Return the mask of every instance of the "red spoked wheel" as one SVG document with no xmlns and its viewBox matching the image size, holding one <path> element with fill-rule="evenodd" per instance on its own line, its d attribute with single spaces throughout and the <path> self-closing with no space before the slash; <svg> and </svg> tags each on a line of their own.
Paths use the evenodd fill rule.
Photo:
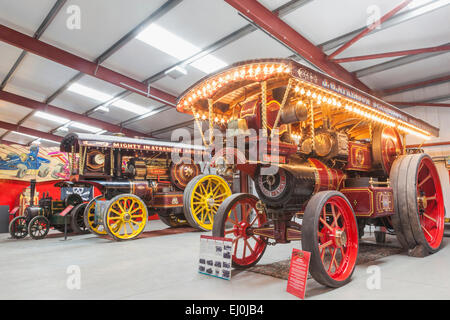
<svg viewBox="0 0 450 320">
<path fill-rule="evenodd" d="M 396 168 L 397 174 L 392 177 L 393 188 L 396 205 L 396 213 L 392 218 L 393 223 L 396 219 L 398 223 L 393 225 L 397 233 L 401 235 L 404 239 L 405 244 L 401 244 L 407 249 L 412 249 L 419 245 L 423 246 L 429 253 L 433 253 L 439 250 L 443 238 L 445 213 L 443 195 L 437 170 L 431 158 L 427 154 L 421 154 L 407 155 L 397 159 L 394 164 Z"/>
<path fill-rule="evenodd" d="M 232 239 L 232 265 L 236 268 L 247 268 L 253 266 L 260 260 L 263 255 L 267 245 L 266 238 L 253 234 L 253 228 L 261 227 L 266 223 L 267 219 L 265 212 L 257 208 L 258 198 L 250 194 L 235 194 L 227 198 L 220 206 L 215 216 L 213 228 L 213 236 L 218 237 L 224 237 Z"/>
<path fill-rule="evenodd" d="M 356 263 L 358 252 L 358 231 L 357 222 L 352 207 L 346 198 L 342 193 L 335 191 L 324 191 L 316 194 L 309 201 L 305 210 L 302 227 L 302 246 L 303 250 L 311 252 L 310 273 L 317 282 L 330 287 L 339 287 L 349 282 L 353 273 Z"/>
<path fill-rule="evenodd" d="M 438 173 L 436 168 L 431 158 L 425 154 L 417 154 L 412 156 L 409 166 L 407 181 L 408 213 L 414 238 L 417 243 L 424 246 L 430 253 L 436 252 L 439 248 L 443 239 L 445 214 L 444 204 L 442 191 Z"/>
</svg>

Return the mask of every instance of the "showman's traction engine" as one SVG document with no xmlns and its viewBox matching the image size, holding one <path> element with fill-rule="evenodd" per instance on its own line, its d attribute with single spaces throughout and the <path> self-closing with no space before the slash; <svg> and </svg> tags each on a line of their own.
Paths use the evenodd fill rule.
<svg viewBox="0 0 450 320">
<path fill-rule="evenodd" d="M 216 167 L 218 175 L 199 181 L 192 181 L 185 191 L 185 211 L 189 211 L 217 236 L 233 239 L 233 265 L 237 268 L 248 268 L 260 260 L 267 245 L 302 240 L 302 249 L 311 252 L 310 272 L 316 280 L 326 286 L 339 287 L 349 282 L 357 260 L 359 237 L 368 223 L 392 229 L 404 249 L 413 249 L 421 245 L 429 254 L 439 250 L 444 230 L 444 208 L 442 191 L 437 171 L 432 159 L 420 149 L 410 150 L 405 148 L 405 134 L 412 134 L 425 139 L 440 134 L 438 129 L 375 97 L 291 60 L 281 59 L 264 59 L 237 63 L 203 79 L 183 93 L 178 102 L 177 111 L 194 115 L 196 128 L 201 131 L 204 144 L 213 150 L 212 166 Z M 214 190 L 201 192 L 214 180 L 227 179 L 241 172 L 241 193 L 234 194 L 218 205 L 214 201 Z M 253 180 L 257 196 L 250 194 L 245 186 L 247 175 Z M 209 123 L 209 131 L 203 132 L 202 121 Z"/>
</svg>

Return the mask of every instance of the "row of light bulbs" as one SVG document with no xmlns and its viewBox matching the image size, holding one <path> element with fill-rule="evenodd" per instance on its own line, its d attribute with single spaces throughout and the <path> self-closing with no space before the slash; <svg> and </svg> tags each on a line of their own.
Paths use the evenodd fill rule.
<svg viewBox="0 0 450 320">
<path fill-rule="evenodd" d="M 348 104 L 345 106 L 345 110 L 352 112 L 360 116 L 390 127 L 396 127 L 400 130 L 406 133 L 414 135 L 418 137 L 426 140 L 430 139 L 430 134 L 424 130 L 415 127 L 402 121 L 396 119 L 379 111 L 359 103 L 352 102 L 353 105 Z M 318 104 L 327 103 L 334 106 L 341 107 L 342 103 L 336 99 L 330 97 L 331 93 L 328 96 L 324 94 L 323 95 L 302 87 L 296 86 L 294 90 L 298 93 L 309 98 L 315 99 Z M 397 120 L 404 124 L 403 125 L 397 124 Z"/>
<path fill-rule="evenodd" d="M 223 125 L 229 121 L 224 117 L 221 117 L 217 116 L 213 118 L 215 123 Z M 195 113 L 194 117 L 197 119 L 203 121 L 207 121 L 205 120 L 209 119 L 207 115 L 205 114 Z"/>
<path fill-rule="evenodd" d="M 221 74 L 213 78 L 206 84 L 199 88 L 192 89 L 194 90 L 179 103 L 186 107 L 193 104 L 196 100 L 208 98 L 220 88 L 230 82 L 234 81 L 251 79 L 260 81 L 276 73 L 281 74 L 286 73 L 290 73 L 290 68 L 284 64 L 280 63 L 274 63 L 270 64 L 257 64 L 241 67 Z"/>
</svg>

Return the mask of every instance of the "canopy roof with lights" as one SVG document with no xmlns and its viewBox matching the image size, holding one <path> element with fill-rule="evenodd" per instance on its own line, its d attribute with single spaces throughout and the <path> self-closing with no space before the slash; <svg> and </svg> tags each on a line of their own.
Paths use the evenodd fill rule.
<svg viewBox="0 0 450 320">
<path fill-rule="evenodd" d="M 361 139 L 370 137 L 369 127 L 373 125 L 382 125 L 397 128 L 401 133 L 412 134 L 424 139 L 428 139 L 432 136 L 439 136 L 439 129 L 373 96 L 331 77 L 288 59 L 262 59 L 245 61 L 232 65 L 202 79 L 183 93 L 178 100 L 177 110 L 184 113 L 192 114 L 198 119 L 213 121 L 223 125 L 235 118 L 234 108 L 243 103 L 255 99 L 262 94 L 262 82 L 268 91 L 278 88 L 288 88 L 288 93 L 286 97 L 289 103 L 303 103 L 312 106 L 316 126 L 321 126 L 325 107 L 334 127 L 340 129 L 352 128 L 352 138 Z"/>
</svg>

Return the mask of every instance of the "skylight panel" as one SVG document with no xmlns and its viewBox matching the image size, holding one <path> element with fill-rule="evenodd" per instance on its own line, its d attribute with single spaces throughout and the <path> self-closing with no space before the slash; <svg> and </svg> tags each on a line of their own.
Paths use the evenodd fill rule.
<svg viewBox="0 0 450 320">
<path fill-rule="evenodd" d="M 112 105 L 119 108 L 141 115 L 146 113 L 150 110 L 142 106 L 123 100 L 120 100 L 115 102 Z"/>
<path fill-rule="evenodd" d="M 36 136 L 30 135 L 23 133 L 15 131 L 12 131 L 12 133 L 25 137 L 26 137 L 34 139 L 38 139 L 38 137 Z"/>
<path fill-rule="evenodd" d="M 35 116 L 44 119 L 62 124 L 68 123 L 70 120 L 68 119 L 53 115 L 45 112 L 39 111 L 38 111 L 33 115 Z"/>
<path fill-rule="evenodd" d="M 98 133 L 98 132 L 102 131 L 102 129 L 77 122 L 73 122 L 69 125 L 72 127 L 83 130 L 94 133 Z"/>
<path fill-rule="evenodd" d="M 180 60 L 183 60 L 199 52 L 200 48 L 197 47 L 172 33 L 165 29 L 155 24 L 152 24 L 139 34 L 136 38 L 141 41 L 158 49 Z"/>
<path fill-rule="evenodd" d="M 179 37 L 163 28 L 155 24 L 152 24 L 139 34 L 136 38 L 141 41 L 158 49 L 163 52 L 172 56 L 179 60 L 184 60 L 202 51 L 200 48 Z M 190 64 L 192 66 L 207 74 L 211 73 L 228 65 L 228 64 L 210 54 L 197 60 Z"/>
<path fill-rule="evenodd" d="M 90 98 L 96 100 L 101 101 L 105 101 L 111 99 L 113 96 L 110 95 L 94 89 L 88 87 L 77 83 L 73 83 L 68 89 L 70 91 Z"/>
<path fill-rule="evenodd" d="M 191 66 L 192 66 L 207 74 L 214 72 L 227 66 L 228 64 L 212 55 L 207 55 L 204 57 L 199 59 L 191 64 Z"/>
</svg>

